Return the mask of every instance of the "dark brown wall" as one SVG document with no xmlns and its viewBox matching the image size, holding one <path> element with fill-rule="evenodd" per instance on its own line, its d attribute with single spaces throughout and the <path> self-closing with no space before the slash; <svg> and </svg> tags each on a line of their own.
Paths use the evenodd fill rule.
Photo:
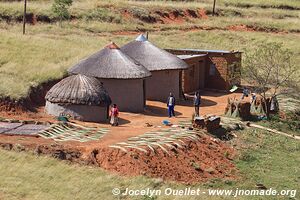
<svg viewBox="0 0 300 200">
<path fill-rule="evenodd" d="M 218 89 L 223 90 L 228 88 L 227 77 L 227 63 L 226 59 L 222 56 L 215 56 L 211 57 L 207 57 L 207 62 L 206 60 L 207 65 L 206 66 L 205 83 L 205 87 L 207 88 Z M 210 68 L 213 63 L 216 67 L 215 75 L 210 75 Z"/>
<path fill-rule="evenodd" d="M 218 52 L 209 52 L 193 50 L 186 50 L 168 49 L 168 51 L 176 55 L 184 55 L 182 54 L 194 55 L 206 53 L 205 64 L 205 75 L 204 79 L 205 79 L 204 87 L 206 88 L 224 90 L 228 90 L 232 85 L 236 84 L 240 84 L 241 80 L 241 52 L 230 52 L 226 53 Z M 209 74 L 211 64 L 215 64 L 216 68 L 216 74 L 213 76 Z M 184 85 L 184 89 L 190 90 L 190 86 Z M 192 67 L 193 62 L 185 61 Z M 184 76 L 185 81 L 190 78 L 188 76 Z M 188 82 L 192 83 L 192 79 Z"/>
<path fill-rule="evenodd" d="M 183 72 L 182 79 L 182 83 L 183 91 L 186 93 L 193 92 L 204 88 L 205 78 L 205 74 L 204 76 L 205 70 L 205 57 L 194 57 L 196 58 L 191 58 L 183 60 L 190 66 L 187 70 L 184 70 Z"/>
<path fill-rule="evenodd" d="M 206 71 L 206 76 L 205 87 L 208 88 L 224 90 L 228 90 L 234 84 L 240 84 L 240 78 L 241 58 L 241 54 L 235 53 L 236 54 L 231 53 L 227 54 L 218 54 L 220 55 L 212 54 L 214 55 L 208 54 L 207 60 Z M 209 70 L 211 63 L 215 64 L 217 70 L 215 75 L 213 76 L 209 75 Z"/>
</svg>

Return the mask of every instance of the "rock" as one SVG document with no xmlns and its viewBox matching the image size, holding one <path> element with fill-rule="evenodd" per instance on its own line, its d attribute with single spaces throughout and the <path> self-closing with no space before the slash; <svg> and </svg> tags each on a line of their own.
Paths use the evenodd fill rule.
<svg viewBox="0 0 300 200">
<path fill-rule="evenodd" d="M 52 155 L 53 157 L 61 160 L 66 160 L 66 153 L 64 151 L 60 150 L 56 150 Z"/>
<path fill-rule="evenodd" d="M 36 155 L 40 155 L 42 152 L 41 147 L 39 146 L 37 146 L 34 151 L 35 156 Z"/>
<path fill-rule="evenodd" d="M 212 167 L 210 167 L 204 170 L 204 171 L 209 173 L 212 174 L 214 173 L 215 169 Z"/>
<path fill-rule="evenodd" d="M 1 147 L 5 150 L 11 150 L 13 147 L 13 145 L 11 144 L 1 144 Z"/>
<path fill-rule="evenodd" d="M 154 180 L 153 178 L 153 183 L 155 188 L 158 187 L 162 185 L 164 181 L 162 178 L 155 178 Z"/>
<path fill-rule="evenodd" d="M 266 190 L 267 188 L 267 187 L 260 183 L 258 183 L 257 185 L 256 183 L 256 188 L 261 189 L 262 189 Z"/>
<path fill-rule="evenodd" d="M 73 157 L 72 154 L 66 153 L 65 156 L 66 160 L 70 160 L 71 161 Z"/>
<path fill-rule="evenodd" d="M 25 151 L 25 147 L 19 144 L 15 144 L 17 145 L 13 146 L 13 150 L 19 152 Z"/>
</svg>

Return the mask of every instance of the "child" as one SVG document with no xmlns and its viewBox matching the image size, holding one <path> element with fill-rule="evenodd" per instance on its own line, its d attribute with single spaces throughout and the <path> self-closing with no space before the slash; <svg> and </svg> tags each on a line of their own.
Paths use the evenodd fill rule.
<svg viewBox="0 0 300 200">
<path fill-rule="evenodd" d="M 113 107 L 111 108 L 110 115 L 111 119 L 110 122 L 112 126 L 118 126 L 118 118 L 119 112 L 116 104 L 113 104 Z"/>
</svg>

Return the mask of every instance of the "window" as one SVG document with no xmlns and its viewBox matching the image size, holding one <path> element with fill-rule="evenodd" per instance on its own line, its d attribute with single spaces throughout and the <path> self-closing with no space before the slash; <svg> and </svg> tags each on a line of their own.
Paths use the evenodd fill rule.
<svg viewBox="0 0 300 200">
<path fill-rule="evenodd" d="M 211 63 L 213 64 L 210 64 L 209 75 L 213 76 L 216 75 L 216 68 L 215 64 Z"/>
</svg>

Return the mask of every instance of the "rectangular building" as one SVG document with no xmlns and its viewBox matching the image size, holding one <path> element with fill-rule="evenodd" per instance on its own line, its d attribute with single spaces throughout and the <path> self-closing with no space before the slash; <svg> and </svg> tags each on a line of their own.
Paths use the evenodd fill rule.
<svg viewBox="0 0 300 200">
<path fill-rule="evenodd" d="M 176 55 L 183 60 L 189 65 L 189 69 L 182 72 L 182 88 L 185 93 L 188 93 L 207 88 L 208 89 L 224 90 L 228 90 L 234 85 L 240 84 L 241 80 L 241 52 L 235 51 L 226 51 L 210 50 L 188 49 L 167 49 L 167 51 Z"/>
</svg>

